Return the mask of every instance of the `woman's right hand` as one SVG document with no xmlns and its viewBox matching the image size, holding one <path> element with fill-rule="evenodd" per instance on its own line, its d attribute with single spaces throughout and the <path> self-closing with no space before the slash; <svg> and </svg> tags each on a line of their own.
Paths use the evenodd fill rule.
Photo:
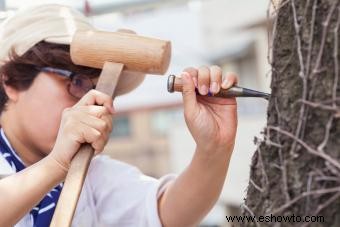
<svg viewBox="0 0 340 227">
<path fill-rule="evenodd" d="M 68 170 L 72 159 L 77 152 L 83 142 L 91 144 L 96 154 L 102 152 L 109 138 L 109 136 L 112 130 L 112 116 L 114 112 L 112 98 L 109 96 L 96 90 L 92 90 L 84 96 L 72 107 L 64 109 L 62 115 L 61 122 L 56 141 L 54 146 L 49 156 L 56 160 L 66 170 Z"/>
</svg>

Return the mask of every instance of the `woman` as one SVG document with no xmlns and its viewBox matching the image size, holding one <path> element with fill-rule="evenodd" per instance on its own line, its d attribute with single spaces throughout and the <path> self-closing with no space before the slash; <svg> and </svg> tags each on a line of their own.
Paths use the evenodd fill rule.
<svg viewBox="0 0 340 227">
<path fill-rule="evenodd" d="M 0 226 L 48 226 L 51 220 L 66 175 L 73 157 L 82 143 L 89 142 L 98 154 L 103 150 L 112 129 L 112 118 L 114 114 L 112 98 L 94 89 L 100 70 L 74 65 L 70 59 L 69 50 L 70 41 L 76 29 L 93 29 L 84 16 L 68 7 L 56 5 L 45 5 L 22 11 L 5 21 L 0 30 L 0 57 L 2 64 L 0 69 L 2 84 L 0 91 L 1 130 L 0 135 L 0 164 L 2 169 L 7 168 L 13 174 L 0 180 L 0 207 L 1 213 Z M 236 100 L 196 96 L 195 86 L 203 96 L 210 92 L 217 93 L 221 87 L 227 89 L 236 83 L 236 75 L 227 74 L 222 82 L 221 68 L 214 66 L 210 67 L 188 68 L 182 72 L 184 112 L 186 123 L 197 145 L 195 153 L 190 164 L 179 176 L 167 175 L 158 180 L 145 176 L 137 169 L 127 164 L 98 155 L 92 161 L 80 198 L 72 226 L 192 226 L 198 224 L 216 202 L 221 191 L 234 145 L 237 123 Z"/>
</svg>

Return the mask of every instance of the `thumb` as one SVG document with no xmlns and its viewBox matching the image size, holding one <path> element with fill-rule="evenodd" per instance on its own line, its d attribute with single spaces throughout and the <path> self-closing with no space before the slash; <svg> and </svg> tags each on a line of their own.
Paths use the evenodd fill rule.
<svg viewBox="0 0 340 227">
<path fill-rule="evenodd" d="M 182 88 L 182 94 L 183 98 L 184 108 L 185 113 L 189 115 L 189 116 L 194 114 L 196 112 L 197 106 L 197 102 L 195 88 L 194 82 L 190 74 L 186 72 L 183 72 L 181 75 L 182 83 L 183 87 Z"/>
</svg>

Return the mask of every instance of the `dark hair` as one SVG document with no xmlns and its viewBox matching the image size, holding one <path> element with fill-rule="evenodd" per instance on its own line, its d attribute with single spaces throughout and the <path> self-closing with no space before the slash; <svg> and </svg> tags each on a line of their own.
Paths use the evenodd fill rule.
<svg viewBox="0 0 340 227">
<path fill-rule="evenodd" d="M 75 65 L 71 60 L 69 49 L 70 49 L 70 45 L 57 44 L 41 41 L 27 51 L 21 56 L 18 55 L 12 50 L 8 61 L 0 67 L 0 80 L 1 84 L 0 89 L 0 113 L 5 110 L 5 105 L 8 100 L 8 98 L 4 90 L 3 83 L 20 91 L 28 89 L 40 71 L 36 68 L 45 67 L 52 67 L 64 69 L 77 73 L 88 75 L 91 79 L 99 76 L 101 70 L 88 67 Z"/>
</svg>

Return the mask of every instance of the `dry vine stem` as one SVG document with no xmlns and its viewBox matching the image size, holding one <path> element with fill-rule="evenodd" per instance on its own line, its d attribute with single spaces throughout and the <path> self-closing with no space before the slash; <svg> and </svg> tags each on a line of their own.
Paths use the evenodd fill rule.
<svg viewBox="0 0 340 227">
<path fill-rule="evenodd" d="M 253 157 L 247 196 L 243 211 L 244 215 L 252 214 L 256 216 L 265 215 L 293 215 L 302 217 L 319 215 L 324 217 L 324 223 L 276 223 L 283 226 L 309 226 L 310 224 L 324 226 L 340 226 L 340 111 L 339 44 L 340 0 L 283 0 L 270 9 L 275 10 L 267 15 L 275 18 L 272 39 L 270 43 L 271 52 L 269 57 L 272 68 L 272 96 L 269 101 L 267 126 L 264 131 L 264 139 L 257 142 L 258 148 Z M 274 223 L 263 222 L 260 226 L 273 226 Z M 251 226 L 257 226 L 259 223 L 242 223 Z"/>
</svg>

